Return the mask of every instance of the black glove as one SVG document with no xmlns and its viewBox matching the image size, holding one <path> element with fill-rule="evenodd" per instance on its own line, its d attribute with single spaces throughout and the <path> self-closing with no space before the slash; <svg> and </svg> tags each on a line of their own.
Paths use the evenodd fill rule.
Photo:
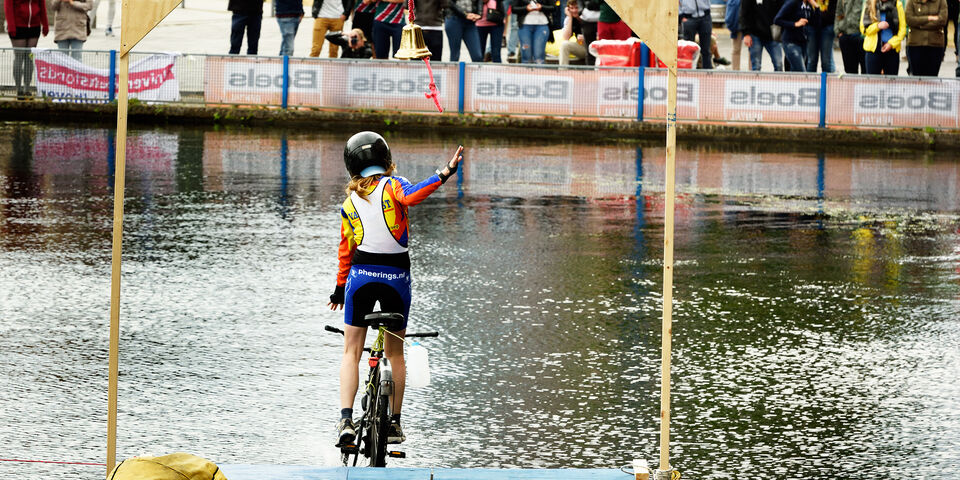
<svg viewBox="0 0 960 480">
<path fill-rule="evenodd" d="M 441 183 L 445 183 L 448 178 L 453 175 L 457 172 L 459 167 L 459 163 L 454 167 L 450 168 L 449 163 L 436 170 L 435 174 L 436 173 L 440 179 Z M 443 169 L 445 168 L 449 169 L 450 173 L 449 175 L 443 175 Z"/>
<path fill-rule="evenodd" d="M 330 303 L 337 305 L 341 305 L 345 303 L 345 285 L 337 285 L 333 294 L 330 295 Z"/>
</svg>

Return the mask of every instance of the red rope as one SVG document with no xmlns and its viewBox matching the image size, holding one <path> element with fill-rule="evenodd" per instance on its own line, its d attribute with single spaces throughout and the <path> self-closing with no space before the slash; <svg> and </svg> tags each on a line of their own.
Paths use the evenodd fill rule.
<svg viewBox="0 0 960 480">
<path fill-rule="evenodd" d="M 408 13 L 409 23 L 413 24 L 415 19 L 414 9 L 414 0 L 409 0 L 408 3 Z"/>
<path fill-rule="evenodd" d="M 80 465 L 99 466 L 106 466 L 105 463 L 76 462 L 58 461 L 37 460 L 15 459 L 6 459 L 0 458 L 0 462 L 8 462 L 31 463 L 60 464 Z"/>
</svg>

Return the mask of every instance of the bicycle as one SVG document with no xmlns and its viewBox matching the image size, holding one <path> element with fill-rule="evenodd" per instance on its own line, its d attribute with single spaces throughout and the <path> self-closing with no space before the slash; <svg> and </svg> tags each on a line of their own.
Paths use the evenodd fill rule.
<svg viewBox="0 0 960 480">
<path fill-rule="evenodd" d="M 393 392 L 394 385 L 392 367 L 384 354 L 384 339 L 387 334 L 394 334 L 388 330 L 396 330 L 403 324 L 404 316 L 398 313 L 375 312 L 364 316 L 370 328 L 378 328 L 378 334 L 372 346 L 363 350 L 370 353 L 368 358 L 369 372 L 363 397 L 361 399 L 362 416 L 356 424 L 356 439 L 353 444 L 341 446 L 341 459 L 344 466 L 351 466 L 350 457 L 353 457 L 352 466 L 356 466 L 360 455 L 369 458 L 369 467 L 386 467 L 386 456 L 393 458 L 406 458 L 405 452 L 387 450 L 387 440 L 392 412 L 390 397 Z M 405 338 L 422 337 L 437 337 L 439 332 L 407 333 Z M 327 325 L 324 330 L 343 335 L 343 330 Z"/>
</svg>

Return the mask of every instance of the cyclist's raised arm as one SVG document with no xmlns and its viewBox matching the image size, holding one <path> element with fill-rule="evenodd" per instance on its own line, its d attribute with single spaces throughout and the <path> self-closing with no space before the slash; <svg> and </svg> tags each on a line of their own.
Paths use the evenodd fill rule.
<svg viewBox="0 0 960 480">
<path fill-rule="evenodd" d="M 412 184 L 406 179 L 402 177 L 393 177 L 396 181 L 389 184 L 393 189 L 394 196 L 400 204 L 408 206 L 417 205 L 435 191 L 452 175 L 457 171 L 459 163 L 463 160 L 462 153 L 463 147 L 459 146 L 452 159 L 442 167 L 438 169 L 435 174 L 416 184 Z"/>
</svg>

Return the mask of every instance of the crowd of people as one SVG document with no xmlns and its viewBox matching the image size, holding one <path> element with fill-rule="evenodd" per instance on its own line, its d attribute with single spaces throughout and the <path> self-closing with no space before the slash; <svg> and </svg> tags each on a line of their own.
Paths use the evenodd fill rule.
<svg viewBox="0 0 960 480">
<path fill-rule="evenodd" d="M 732 43 L 732 69 L 740 70 L 742 46 L 747 46 L 750 70 L 760 70 L 765 52 L 775 71 L 835 72 L 833 45 L 838 44 L 845 73 L 898 75 L 902 58 L 906 58 L 909 75 L 938 76 L 948 43 L 948 23 L 952 22 L 955 33 L 960 11 L 960 0 L 726 0 L 725 22 Z M 626 40 L 634 34 L 605 0 L 419 0 L 414 3 L 416 23 L 421 26 L 425 43 L 433 58 L 442 59 L 446 35 L 449 61 L 459 61 L 463 46 L 470 61 L 545 63 L 549 53 L 562 65 L 573 62 L 595 64 L 588 45 L 599 39 Z M 389 59 L 400 47 L 401 31 L 408 18 L 408 0 L 313 0 L 311 13 L 314 19 L 311 57 L 319 56 L 326 41 L 329 57 Z M 94 22 L 100 0 L 4 0 L 4 11 L 12 47 L 34 48 L 40 36 L 48 35 L 47 8 L 53 10 L 55 43 L 78 58 Z M 718 52 L 710 0 L 678 0 L 680 38 L 699 43 L 701 52 L 698 68 L 709 69 L 731 63 Z M 227 0 L 232 19 L 229 54 L 239 54 L 246 35 L 246 54 L 257 55 L 265 0 Z M 305 13 L 303 0 L 272 0 L 271 4 L 281 37 L 280 55 L 294 55 L 294 40 Z M 19 52 L 14 60 L 14 78 L 19 90 L 32 79 L 32 64 L 26 54 Z M 111 35 L 116 0 L 109 0 L 106 34 Z M 348 21 L 352 29 L 343 31 Z M 501 55 L 505 43 L 507 56 Z"/>
</svg>

